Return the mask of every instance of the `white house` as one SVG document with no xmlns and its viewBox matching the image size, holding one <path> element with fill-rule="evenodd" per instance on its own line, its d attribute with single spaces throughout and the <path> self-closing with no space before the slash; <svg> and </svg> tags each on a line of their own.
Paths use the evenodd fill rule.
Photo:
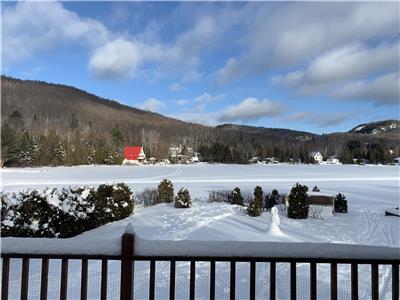
<svg viewBox="0 0 400 300">
<path fill-rule="evenodd" d="M 335 156 L 330 156 L 332 157 L 329 157 L 326 161 L 327 164 L 340 164 L 340 160 Z"/>
<path fill-rule="evenodd" d="M 319 164 L 322 163 L 323 159 L 323 157 L 321 153 L 319 152 L 311 152 L 309 155 L 310 158 L 314 159 L 315 162 Z"/>
</svg>

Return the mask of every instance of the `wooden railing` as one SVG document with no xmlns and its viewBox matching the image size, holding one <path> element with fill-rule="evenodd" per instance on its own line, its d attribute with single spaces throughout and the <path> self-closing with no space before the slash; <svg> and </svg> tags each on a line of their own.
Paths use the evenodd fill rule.
<svg viewBox="0 0 400 300">
<path fill-rule="evenodd" d="M 189 299 L 196 299 L 196 262 L 209 262 L 209 299 L 216 300 L 216 262 L 228 262 L 230 275 L 229 292 L 231 300 L 235 299 L 236 289 L 236 263 L 241 262 L 246 262 L 250 264 L 249 292 L 248 299 L 256 300 L 256 268 L 258 262 L 268 262 L 270 266 L 269 271 L 269 299 L 276 299 L 276 267 L 278 263 L 290 263 L 290 299 L 296 299 L 297 282 L 296 277 L 296 271 L 297 263 L 305 263 L 310 265 L 310 299 L 317 299 L 317 264 L 330 264 L 330 295 L 332 300 L 338 299 L 338 274 L 337 270 L 338 264 L 351 265 L 351 299 L 359 299 L 359 271 L 359 265 L 371 265 L 371 294 L 373 300 L 379 299 L 379 266 L 384 265 L 390 266 L 392 275 L 391 286 L 393 300 L 399 300 L 399 268 L 400 260 L 398 256 L 383 259 L 347 258 L 336 258 L 269 257 L 183 256 L 154 256 L 134 255 L 134 234 L 126 233 L 122 235 L 121 255 L 36 254 L 22 253 L 2 253 L 2 278 L 1 299 L 7 300 L 9 295 L 9 281 L 10 259 L 18 258 L 22 260 L 20 295 L 21 300 L 28 299 L 29 283 L 29 271 L 30 259 L 41 259 L 40 292 L 40 299 L 47 299 L 48 285 L 49 259 L 61 259 L 60 299 L 67 299 L 68 265 L 69 260 L 81 259 L 81 270 L 80 299 L 85 300 L 88 295 L 88 260 L 101 260 L 101 278 L 100 299 L 107 299 L 108 267 L 108 260 L 117 260 L 121 262 L 120 286 L 120 299 L 127 300 L 134 299 L 134 270 L 133 265 L 135 261 L 148 261 L 150 265 L 148 299 L 155 299 L 156 262 L 170 262 L 169 279 L 169 299 L 175 299 L 176 294 L 176 262 L 190 262 L 189 283 Z"/>
</svg>

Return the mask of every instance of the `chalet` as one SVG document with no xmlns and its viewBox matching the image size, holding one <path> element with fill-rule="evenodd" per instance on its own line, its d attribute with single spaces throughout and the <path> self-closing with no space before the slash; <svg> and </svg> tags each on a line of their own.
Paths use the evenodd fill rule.
<svg viewBox="0 0 400 300">
<path fill-rule="evenodd" d="M 323 159 L 323 157 L 321 153 L 319 152 L 311 152 L 309 155 L 310 158 L 314 160 L 314 162 L 319 164 L 322 163 Z"/>
<path fill-rule="evenodd" d="M 146 157 L 142 146 L 128 146 L 124 148 L 124 159 L 123 164 L 127 164 L 138 165 L 142 164 L 146 162 Z"/>
<path fill-rule="evenodd" d="M 329 157 L 326 161 L 327 164 L 340 164 L 340 160 L 335 156 L 330 156 L 332 157 Z"/>
</svg>

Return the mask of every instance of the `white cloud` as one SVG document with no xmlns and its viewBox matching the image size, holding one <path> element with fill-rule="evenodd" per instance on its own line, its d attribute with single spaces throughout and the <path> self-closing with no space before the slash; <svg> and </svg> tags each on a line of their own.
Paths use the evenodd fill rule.
<svg viewBox="0 0 400 300">
<path fill-rule="evenodd" d="M 142 109 L 154 112 L 158 112 L 159 113 L 163 111 L 166 107 L 165 103 L 159 100 L 154 98 L 150 98 L 141 104 L 140 107 Z"/>
<path fill-rule="evenodd" d="M 352 115 L 348 113 L 325 113 L 303 112 L 297 112 L 287 117 L 286 120 L 290 121 L 294 121 L 296 122 L 301 121 L 309 124 L 316 125 L 320 127 L 328 127 L 335 126 L 344 122 L 348 120 Z"/>
<path fill-rule="evenodd" d="M 238 104 L 228 107 L 223 113 L 218 116 L 218 121 L 223 122 L 229 122 L 242 121 L 246 122 L 250 121 L 254 121 L 264 117 L 273 117 L 278 115 L 283 112 L 283 107 L 280 105 L 267 99 L 263 100 L 259 100 L 255 98 L 247 98 Z"/>
<path fill-rule="evenodd" d="M 217 83 L 226 83 L 245 75 L 251 75 L 263 73 L 278 67 L 285 67 L 307 61 L 331 49 L 342 47 L 350 43 L 362 43 L 377 38 L 381 39 L 396 37 L 399 24 L 398 4 L 394 2 L 376 3 L 301 3 L 293 3 L 262 5 L 255 3 L 248 3 L 244 20 L 243 38 L 238 41 L 243 50 L 241 55 L 229 58 L 223 67 L 217 72 Z"/>
<path fill-rule="evenodd" d="M 333 97 L 338 99 L 351 100 L 368 100 L 372 101 L 375 105 L 399 105 L 400 98 L 399 91 L 399 86 L 400 78 L 398 72 L 384 75 L 376 78 L 372 80 L 362 80 L 348 83 L 344 85 L 339 89 L 333 93 Z"/>
<path fill-rule="evenodd" d="M 138 46 L 134 43 L 121 38 L 117 39 L 113 40 L 98 48 L 96 50 L 90 59 L 90 67 L 96 76 L 105 78 L 118 79 L 129 79 L 133 77 L 143 60 L 142 54 Z"/>
<path fill-rule="evenodd" d="M 176 83 L 171 84 L 169 88 L 172 91 L 177 91 L 182 90 L 184 89 L 184 85 L 183 87 L 180 83 L 174 82 Z"/>
<path fill-rule="evenodd" d="M 308 94 L 317 93 L 338 83 L 378 74 L 385 71 L 397 69 L 398 61 L 398 46 L 394 44 L 392 45 L 381 45 L 375 48 L 367 48 L 361 45 L 351 45 L 336 49 L 323 54 L 311 62 L 307 69 L 303 70 L 294 71 L 282 76 L 277 76 L 273 78 L 273 82 L 281 83 L 286 86 L 292 87 L 302 94 Z"/>
<path fill-rule="evenodd" d="M 2 18 L 2 55 L 3 63 L 8 64 L 15 63 L 32 56 L 37 52 L 44 52 L 49 50 L 66 42 L 71 41 L 82 43 L 92 46 L 100 45 L 106 41 L 109 35 L 108 30 L 99 22 L 90 18 L 82 18 L 77 14 L 66 9 L 58 2 L 31 2 L 19 2 L 12 6 L 7 6 L 3 7 Z"/>
</svg>

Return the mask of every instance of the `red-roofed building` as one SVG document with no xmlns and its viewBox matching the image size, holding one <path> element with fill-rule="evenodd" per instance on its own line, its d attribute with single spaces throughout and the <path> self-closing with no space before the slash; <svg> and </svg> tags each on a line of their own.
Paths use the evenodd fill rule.
<svg viewBox="0 0 400 300">
<path fill-rule="evenodd" d="M 124 156 L 125 160 L 123 161 L 126 163 L 143 163 L 146 159 L 146 157 L 142 146 L 129 146 L 124 148 Z"/>
</svg>

